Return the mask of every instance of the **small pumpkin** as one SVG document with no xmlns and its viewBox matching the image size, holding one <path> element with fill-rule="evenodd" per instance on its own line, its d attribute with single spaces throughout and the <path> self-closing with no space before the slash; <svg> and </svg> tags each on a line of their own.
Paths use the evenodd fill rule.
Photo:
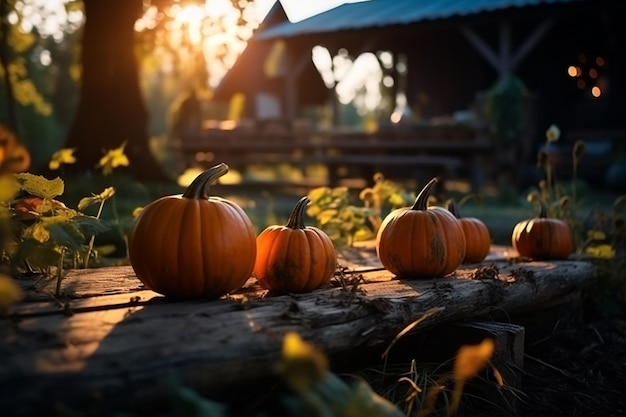
<svg viewBox="0 0 626 417">
<path fill-rule="evenodd" d="M 149 288 L 164 295 L 181 298 L 202 297 L 216 298 L 241 288 L 251 276 L 256 256 L 256 233 L 249 218 L 240 206 L 230 200 L 208 195 L 209 187 L 220 177 L 228 172 L 228 166 L 222 163 L 207 170 L 196 177 L 182 195 L 165 196 L 147 205 L 134 221 L 129 238 L 129 248 L 130 262 L 138 278 Z"/>
<path fill-rule="evenodd" d="M 400 278 L 427 278 L 442 277 L 456 270 L 461 264 L 465 256 L 465 238 L 463 230 L 459 222 L 450 211 L 442 207 L 433 206 L 427 208 L 428 198 L 432 188 L 439 180 L 434 177 L 419 193 L 412 207 L 396 209 L 387 215 L 383 221 L 377 234 L 376 247 L 378 257 L 384 267 Z"/>
<path fill-rule="evenodd" d="M 463 262 L 472 263 L 477 263 L 483 261 L 490 251 L 491 247 L 491 238 L 489 230 L 485 223 L 480 219 L 473 217 L 462 217 L 457 206 L 455 199 L 450 199 L 446 204 L 446 208 L 457 218 L 461 225 L 465 236 L 466 244 L 466 254 Z"/>
<path fill-rule="evenodd" d="M 67 209 L 66 205 L 60 201 L 53 199 L 44 199 L 37 196 L 29 195 L 27 196 L 21 197 L 11 202 L 11 206 L 17 218 L 26 221 L 32 220 L 59 209 Z"/>
<path fill-rule="evenodd" d="M 565 259 L 573 252 L 574 246 L 572 233 L 568 225 L 560 219 L 547 217 L 546 205 L 542 202 L 540 205 L 540 212 L 538 217 L 521 221 L 515 225 L 512 234 L 512 245 L 521 256 L 537 259 Z"/>
<path fill-rule="evenodd" d="M 293 209 L 286 225 L 272 225 L 263 230 L 257 237 L 257 256 L 254 268 L 254 275 L 263 287 L 272 291 L 298 293 L 309 292 L 322 287 L 326 285 L 334 274 L 337 264 L 337 253 L 329 236 L 324 232 L 316 227 L 304 225 L 304 212 L 307 205 L 311 200 L 307 197 L 302 197 L 296 204 Z"/>
</svg>

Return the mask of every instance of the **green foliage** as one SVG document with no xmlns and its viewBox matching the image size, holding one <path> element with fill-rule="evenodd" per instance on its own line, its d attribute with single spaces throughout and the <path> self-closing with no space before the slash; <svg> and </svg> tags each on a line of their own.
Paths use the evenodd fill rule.
<svg viewBox="0 0 626 417">
<path fill-rule="evenodd" d="M 25 192 L 31 195 L 43 198 L 46 201 L 54 198 L 64 193 L 64 182 L 58 177 L 52 180 L 48 180 L 42 176 L 39 176 L 28 173 L 20 173 L 15 175 L 15 177 L 20 184 L 20 189 Z"/>
<path fill-rule="evenodd" d="M 369 237 L 371 234 L 371 230 L 367 225 L 367 219 L 369 215 L 374 213 L 372 210 L 350 204 L 348 191 L 347 187 L 338 187 L 334 188 L 324 187 L 319 187 L 310 191 L 307 196 L 311 201 L 307 208 L 307 215 L 315 218 L 318 227 L 326 233 L 337 246 L 351 245 L 357 236 L 362 236 Z"/>
<path fill-rule="evenodd" d="M 526 87 L 520 79 L 514 76 L 510 76 L 497 82 L 490 91 L 490 100 L 488 104 L 488 114 L 496 129 L 496 134 L 499 142 L 505 144 L 517 141 L 520 137 L 524 129 L 525 101 L 528 94 Z"/>
<path fill-rule="evenodd" d="M 375 184 L 362 190 L 359 194 L 359 198 L 363 204 L 358 206 L 351 203 L 348 187 L 319 187 L 310 191 L 307 196 L 311 201 L 307 208 L 307 214 L 316 219 L 317 226 L 327 234 L 336 246 L 350 246 L 356 241 L 372 239 L 376 234 L 384 216 L 391 210 L 407 205 L 415 197 L 404 192 L 394 183 L 384 178 L 383 174 L 377 173 L 374 177 Z"/>
<path fill-rule="evenodd" d="M 3 263 L 7 263 L 14 273 L 29 272 L 47 273 L 52 267 L 62 265 L 66 255 L 75 262 L 80 259 L 89 259 L 90 252 L 85 244 L 87 238 L 108 230 L 108 226 L 99 219 L 69 208 L 55 198 L 64 192 L 64 182 L 58 177 L 51 180 L 28 173 L 14 174 L 15 193 L 4 195 L 0 204 L 5 214 L 3 218 L 1 256 Z"/>
<path fill-rule="evenodd" d="M 615 199 L 612 208 L 608 212 L 599 206 L 594 207 L 590 214 L 581 213 L 583 207 L 580 200 L 581 190 L 584 186 L 577 177 L 578 168 L 585 151 L 585 142 L 577 141 L 573 147 L 572 153 L 573 173 L 569 183 L 557 181 L 557 173 L 547 152 L 541 151 L 538 156 L 538 165 L 545 171 L 545 179 L 540 182 L 538 191 L 531 192 L 528 196 L 528 201 L 542 202 L 547 208 L 549 216 L 561 219 L 568 224 L 573 234 L 578 255 L 588 258 L 598 266 L 599 284 L 589 291 L 588 297 L 597 313 L 603 315 L 626 314 L 626 282 L 623 278 L 623 272 L 626 267 L 626 196 L 620 196 Z M 560 134 L 559 128 L 552 124 L 546 133 L 546 144 L 558 141 Z"/>
</svg>

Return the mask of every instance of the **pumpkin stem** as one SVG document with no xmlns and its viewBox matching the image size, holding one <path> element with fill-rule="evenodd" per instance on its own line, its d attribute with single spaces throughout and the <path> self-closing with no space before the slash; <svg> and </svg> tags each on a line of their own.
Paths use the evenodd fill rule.
<svg viewBox="0 0 626 417">
<path fill-rule="evenodd" d="M 540 218 L 547 218 L 547 211 L 546 204 L 542 201 L 539 202 L 540 208 L 540 212 L 538 216 Z"/>
<path fill-rule="evenodd" d="M 446 203 L 446 207 L 448 211 L 449 211 L 458 219 L 462 218 L 458 209 L 458 205 L 454 199 L 449 199 Z"/>
<path fill-rule="evenodd" d="M 305 196 L 300 199 L 296 204 L 293 209 L 288 220 L 286 227 L 293 229 L 305 229 L 304 220 L 304 212 L 306 207 L 311 200 Z"/>
<path fill-rule="evenodd" d="M 426 210 L 427 208 L 428 198 L 430 194 L 432 187 L 438 182 L 438 178 L 435 177 L 429 181 L 423 188 L 418 195 L 415 201 L 413 206 L 410 208 L 413 210 Z"/>
<path fill-rule="evenodd" d="M 468 193 L 470 194 L 466 194 L 458 203 L 459 208 L 460 207 L 464 205 L 467 201 L 472 199 L 477 200 L 480 202 L 480 200 L 478 200 L 478 196 L 474 193 Z"/>
<path fill-rule="evenodd" d="M 211 185 L 220 177 L 228 172 L 229 168 L 225 163 L 220 163 L 220 164 L 213 166 L 197 176 L 184 192 L 182 196 L 186 198 L 199 199 L 209 199 L 208 191 Z"/>
</svg>

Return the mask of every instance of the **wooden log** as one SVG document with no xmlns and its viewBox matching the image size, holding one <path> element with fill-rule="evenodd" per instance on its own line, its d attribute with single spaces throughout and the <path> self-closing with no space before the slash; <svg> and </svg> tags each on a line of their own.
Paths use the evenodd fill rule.
<svg viewBox="0 0 626 417">
<path fill-rule="evenodd" d="M 0 355 L 4 363 L 0 370 L 0 410 L 11 410 L 14 415 L 38 415 L 56 402 L 79 408 L 96 404 L 109 406 L 148 404 L 156 406 L 166 400 L 165 376 L 175 373 L 185 383 L 208 395 L 245 381 L 249 382 L 272 374 L 285 332 L 294 331 L 329 355 L 358 347 L 386 344 L 407 325 L 434 308 L 436 312 L 414 331 L 426 330 L 438 325 L 480 316 L 493 311 L 513 312 L 528 309 L 590 285 L 595 275 L 593 265 L 582 261 L 536 262 L 520 263 L 501 260 L 461 267 L 450 277 L 425 280 L 397 280 L 384 270 L 371 269 L 362 273 L 362 283 L 355 288 L 352 284 L 319 290 L 308 294 L 272 295 L 263 290 L 251 279 L 242 291 L 217 300 L 176 301 L 167 299 L 142 287 L 129 266 L 87 271 L 72 271 L 62 283 L 69 296 L 60 303 L 47 301 L 41 294 L 52 289 L 53 282 L 42 281 L 30 287 L 28 299 L 16 307 L 10 316 L 0 319 Z"/>
</svg>

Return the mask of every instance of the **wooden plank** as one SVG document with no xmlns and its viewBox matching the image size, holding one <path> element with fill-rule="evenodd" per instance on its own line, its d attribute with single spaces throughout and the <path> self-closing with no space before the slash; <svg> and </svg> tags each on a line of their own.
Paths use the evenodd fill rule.
<svg viewBox="0 0 626 417">
<path fill-rule="evenodd" d="M 309 156 L 307 160 L 329 164 L 369 165 L 374 166 L 391 166 L 406 165 L 415 167 L 434 166 L 442 166 L 448 169 L 453 170 L 462 165 L 462 159 L 448 156 L 434 155 L 366 155 L 349 154 L 347 155 L 319 156 Z"/>
<path fill-rule="evenodd" d="M 181 149 L 186 152 L 207 151 L 217 152 L 224 151 L 273 152 L 290 153 L 294 150 L 325 150 L 329 148 L 348 150 L 365 150 L 369 152 L 377 150 L 404 150 L 429 151 L 462 151 L 475 150 L 486 151 L 491 149 L 491 144 L 487 141 L 467 139 L 412 139 L 408 138 L 404 139 L 385 140 L 374 137 L 366 137 L 349 139 L 337 138 L 320 138 L 308 141 L 296 140 L 292 138 L 282 138 L 278 140 L 267 141 L 259 138 L 239 138 L 234 135 L 230 135 L 223 138 L 215 138 L 200 136 L 191 136 L 181 142 Z"/>
<path fill-rule="evenodd" d="M 218 300 L 173 301 L 147 293 L 132 280 L 128 268 L 99 270 L 67 276 L 73 292 L 80 295 L 75 313 L 68 316 L 60 313 L 35 316 L 31 310 L 0 320 L 0 357 L 8 358 L 0 371 L 0 409 L 33 416 L 55 401 L 78 407 L 98 400 L 113 407 L 120 404 L 157 404 L 164 399 L 164 380 L 172 372 L 199 391 L 210 393 L 236 384 L 244 379 L 249 382 L 271 374 L 278 355 L 283 335 L 288 331 L 296 331 L 330 355 L 361 346 L 387 344 L 399 331 L 431 309 L 439 311 L 422 324 L 418 330 L 424 330 L 436 325 L 480 316 L 492 311 L 514 312 L 530 308 L 586 286 L 593 282 L 595 272 L 592 264 L 580 261 L 540 262 L 518 263 L 499 259 L 479 266 L 465 265 L 448 278 L 425 280 L 396 280 L 384 269 L 362 273 L 364 281 L 357 289 L 336 287 L 299 295 L 270 295 L 253 284 L 237 294 Z M 91 292 L 90 287 L 105 289 L 113 276 L 117 277 L 115 294 L 102 296 Z M 119 301 L 140 293 L 140 303 L 124 305 Z M 121 281 L 138 290 L 125 293 Z M 101 297 L 108 297 L 113 308 L 105 308 Z"/>
</svg>

